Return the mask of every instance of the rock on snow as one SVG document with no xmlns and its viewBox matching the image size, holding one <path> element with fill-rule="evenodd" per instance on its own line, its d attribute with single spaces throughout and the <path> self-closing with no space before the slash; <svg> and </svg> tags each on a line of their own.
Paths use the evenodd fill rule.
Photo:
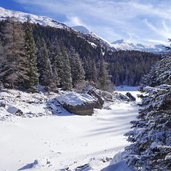
<svg viewBox="0 0 171 171">
<path fill-rule="evenodd" d="M 130 127 L 129 121 L 134 120 L 138 110 L 136 104 L 120 102 L 110 103 L 109 109 L 95 109 L 93 116 L 86 116 L 72 115 L 66 112 L 66 114 L 62 108 L 63 113 L 54 115 L 49 114 L 50 110 L 48 108 L 47 103 L 52 104 L 52 100 L 56 98 L 57 94 L 52 94 L 48 95 L 44 94 L 30 94 L 12 90 L 10 91 L 0 93 L 0 102 L 5 103 L 5 108 L 3 104 L 0 108 L 0 116 L 12 115 L 11 120 L 0 121 L 0 153 L 1 151 L 0 160 L 0 170 L 7 170 L 12 171 L 30 167 L 31 170 L 47 171 L 58 170 L 67 168 L 73 171 L 77 168 L 92 168 L 89 170 L 101 170 L 109 165 L 111 159 L 114 155 L 125 147 L 128 143 L 123 135 L 127 132 Z M 43 113 L 44 117 L 23 118 L 10 114 L 7 110 L 10 105 L 14 106 L 24 112 L 24 115 L 29 112 L 36 113 Z M 53 110 L 57 110 L 59 105 L 54 103 Z M 87 99 L 90 96 L 83 96 Z"/>
</svg>

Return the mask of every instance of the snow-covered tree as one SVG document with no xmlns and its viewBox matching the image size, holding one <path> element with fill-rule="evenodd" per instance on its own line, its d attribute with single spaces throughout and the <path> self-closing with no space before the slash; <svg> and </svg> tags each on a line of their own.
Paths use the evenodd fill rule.
<svg viewBox="0 0 171 171">
<path fill-rule="evenodd" d="M 154 86 L 166 83 L 167 84 L 171 84 L 171 69 L 170 71 L 171 65 L 171 55 L 169 54 L 164 56 L 163 57 L 163 58 L 154 65 L 151 69 L 149 73 L 145 75 L 142 79 L 142 84 L 145 85 L 149 85 Z"/>
<path fill-rule="evenodd" d="M 132 120 L 133 130 L 127 133 L 128 139 L 132 144 L 126 148 L 128 154 L 126 159 L 128 164 L 134 167 L 138 171 L 171 171 L 171 106 L 171 84 L 170 86 L 171 80 L 171 74 L 170 70 L 171 66 L 171 60 L 170 55 L 168 55 L 165 57 L 153 67 L 149 74 L 144 77 L 144 83 L 154 87 L 147 86 L 142 88 L 143 93 L 142 100 L 141 108 L 138 115 L 137 120 L 133 121 Z"/>
</svg>

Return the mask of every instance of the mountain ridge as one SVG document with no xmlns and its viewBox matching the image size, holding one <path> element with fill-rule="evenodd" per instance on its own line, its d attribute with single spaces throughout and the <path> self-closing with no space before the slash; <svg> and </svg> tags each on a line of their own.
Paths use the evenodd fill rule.
<svg viewBox="0 0 171 171">
<path fill-rule="evenodd" d="M 149 44 L 135 43 L 128 41 L 127 41 L 123 39 L 119 39 L 121 40 L 117 40 L 111 43 L 114 48 L 118 50 L 135 50 L 147 52 L 158 53 L 162 53 L 166 52 L 166 50 L 164 46 L 165 45 L 159 44 Z"/>
<path fill-rule="evenodd" d="M 88 42 L 94 47 L 99 46 L 99 45 L 104 48 L 113 51 L 115 51 L 115 48 L 110 45 L 107 41 L 102 38 L 98 36 L 94 33 L 84 34 L 82 29 L 82 32 L 77 30 L 79 27 L 83 29 L 84 28 L 84 32 L 88 32 L 88 28 L 87 31 L 85 27 L 81 26 L 78 26 L 77 29 L 74 27 L 70 27 L 65 24 L 59 22 L 49 17 L 44 16 L 40 16 L 28 13 L 18 11 L 14 11 L 10 10 L 0 7 L 0 21 L 6 20 L 7 18 L 12 17 L 13 17 L 18 21 L 23 23 L 29 21 L 29 23 L 35 24 L 39 24 L 39 25 L 47 27 L 47 26 L 65 30 L 77 33 L 77 34 L 83 38 L 88 39 Z"/>
</svg>

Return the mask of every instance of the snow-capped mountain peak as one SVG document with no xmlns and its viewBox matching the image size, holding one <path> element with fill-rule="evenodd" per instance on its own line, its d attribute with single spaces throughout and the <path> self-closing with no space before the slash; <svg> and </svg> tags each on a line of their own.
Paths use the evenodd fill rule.
<svg viewBox="0 0 171 171">
<path fill-rule="evenodd" d="M 17 21 L 24 22 L 28 21 L 29 18 L 29 22 L 32 23 L 39 24 L 45 26 L 49 26 L 57 28 L 66 29 L 70 27 L 68 27 L 64 24 L 58 22 L 48 17 L 43 16 L 39 16 L 32 14 L 16 11 L 8 10 L 1 7 L 0 8 L 0 21 L 5 20 L 9 17 L 13 17 L 17 19 Z"/>
<path fill-rule="evenodd" d="M 157 53 L 161 53 L 165 52 L 165 48 L 164 45 L 160 44 L 146 44 L 146 45 L 139 43 L 133 43 L 129 41 L 122 39 L 121 40 L 117 40 L 112 43 L 111 43 L 114 48 L 118 50 L 134 50 L 148 52 Z"/>
<path fill-rule="evenodd" d="M 75 26 L 71 28 L 75 29 L 74 30 L 84 34 L 90 34 L 91 33 L 88 28 L 87 28 L 84 26 Z"/>
<path fill-rule="evenodd" d="M 39 16 L 32 14 L 16 11 L 8 10 L 0 7 L 0 21 L 5 20 L 10 17 L 10 18 L 12 17 L 16 19 L 18 21 L 23 23 L 28 21 L 28 19 L 30 23 L 39 24 L 43 26 L 47 26 L 56 28 L 60 29 L 64 29 L 70 31 L 74 31 L 78 33 L 78 34 L 84 38 L 94 47 L 96 47 L 98 43 L 100 46 L 104 46 L 113 51 L 114 50 L 115 50 L 113 46 L 105 40 L 98 36 L 94 33 L 89 31 L 86 27 L 82 26 L 76 26 L 72 28 L 66 25 L 52 19 L 48 17 L 43 16 Z"/>
</svg>

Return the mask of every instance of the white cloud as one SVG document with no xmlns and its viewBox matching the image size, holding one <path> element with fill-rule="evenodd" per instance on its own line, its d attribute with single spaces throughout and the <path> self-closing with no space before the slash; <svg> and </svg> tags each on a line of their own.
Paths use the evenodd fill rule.
<svg viewBox="0 0 171 171">
<path fill-rule="evenodd" d="M 68 25 L 86 25 L 84 24 L 83 23 L 80 18 L 79 18 L 76 16 L 68 16 L 67 19 L 68 17 L 68 21 L 65 23 Z"/>
<path fill-rule="evenodd" d="M 62 21 L 70 26 L 77 25 L 82 25 L 86 26 L 90 29 L 109 41 L 113 41 L 119 38 L 124 38 L 129 39 L 133 41 L 145 41 L 149 39 L 153 40 L 166 41 L 166 37 L 167 38 L 171 36 L 169 27 L 171 26 L 166 23 L 171 23 L 171 8 L 169 8 L 171 1 L 163 0 L 100 0 L 40 0 L 15 0 L 19 3 L 23 4 L 29 10 L 33 10 L 34 6 L 34 12 L 45 12 L 51 16 L 65 15 L 66 20 Z"/>
<path fill-rule="evenodd" d="M 157 34 L 164 38 L 169 39 L 167 38 L 171 37 L 171 32 L 165 22 L 166 21 L 162 21 L 162 23 L 160 27 L 157 27 L 155 26 L 146 19 L 144 21 L 147 26 L 153 31 Z"/>
</svg>

